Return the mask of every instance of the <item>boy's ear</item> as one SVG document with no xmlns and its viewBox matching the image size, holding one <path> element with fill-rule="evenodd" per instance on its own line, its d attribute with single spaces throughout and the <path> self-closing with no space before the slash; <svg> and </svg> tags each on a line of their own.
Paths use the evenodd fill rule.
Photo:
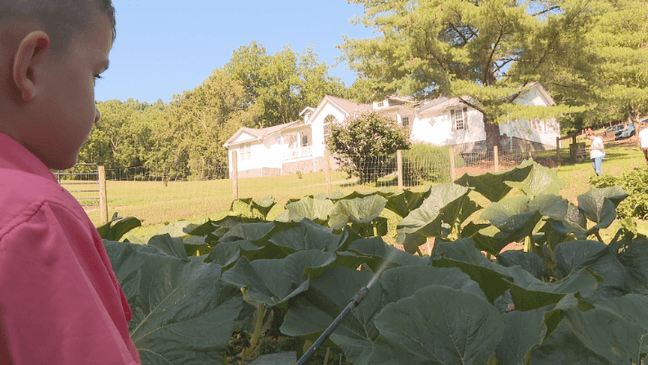
<svg viewBox="0 0 648 365">
<path fill-rule="evenodd" d="M 23 101 L 30 101 L 34 95 L 35 79 L 38 75 L 35 75 L 35 67 L 42 62 L 50 47 L 51 41 L 49 36 L 44 31 L 33 31 L 23 38 L 18 47 L 14 57 L 12 72 L 13 81 L 21 94 Z"/>
</svg>

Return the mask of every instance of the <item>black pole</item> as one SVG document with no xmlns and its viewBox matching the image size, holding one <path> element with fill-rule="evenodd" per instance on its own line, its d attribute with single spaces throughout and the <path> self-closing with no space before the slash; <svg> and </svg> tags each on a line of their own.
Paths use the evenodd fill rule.
<svg viewBox="0 0 648 365">
<path fill-rule="evenodd" d="M 298 361 L 295 365 L 303 365 L 309 358 L 340 324 L 343 320 L 353 308 L 357 306 L 361 300 L 365 297 L 368 292 L 368 287 L 363 287 L 354 295 L 349 303 L 337 317 L 320 336 L 315 342 L 308 350 Z"/>
</svg>

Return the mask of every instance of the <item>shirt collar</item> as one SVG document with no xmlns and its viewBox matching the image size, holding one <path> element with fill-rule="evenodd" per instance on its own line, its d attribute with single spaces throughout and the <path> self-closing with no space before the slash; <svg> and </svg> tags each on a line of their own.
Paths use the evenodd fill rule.
<svg viewBox="0 0 648 365">
<path fill-rule="evenodd" d="M 0 168 L 19 170 L 37 175 L 50 180 L 57 181 L 56 177 L 54 175 L 45 164 L 27 149 L 12 138 L 4 134 L 0 133 Z"/>
</svg>

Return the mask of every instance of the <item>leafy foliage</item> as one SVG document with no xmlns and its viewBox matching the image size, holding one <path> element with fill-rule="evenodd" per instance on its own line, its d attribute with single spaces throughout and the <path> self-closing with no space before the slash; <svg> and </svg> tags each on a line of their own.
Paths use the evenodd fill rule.
<svg viewBox="0 0 648 365">
<path fill-rule="evenodd" d="M 403 151 L 402 155 L 404 170 L 403 172 L 404 180 L 409 181 L 408 185 L 412 186 L 424 182 L 446 182 L 451 167 L 450 156 L 447 146 L 433 146 L 429 144 L 421 143 L 413 143 L 408 149 Z M 463 167 L 461 163 L 454 166 L 458 168 Z"/>
<path fill-rule="evenodd" d="M 621 177 L 606 175 L 600 177 L 596 176 L 590 178 L 590 183 L 599 188 L 604 188 L 616 185 L 620 186 L 628 195 L 627 199 L 620 203 L 616 211 L 619 217 L 623 218 L 636 217 L 634 218 L 646 219 L 648 216 L 648 192 L 647 188 L 648 174 L 648 167 L 643 166 L 624 173 Z"/>
<path fill-rule="evenodd" d="M 648 269 L 648 239 L 623 229 L 609 245 L 592 239 L 617 216 L 613 211 L 626 195 L 620 187 L 595 189 L 578 197 L 578 207 L 551 193 L 556 186 L 555 175 L 527 161 L 519 168 L 494 176 L 481 176 L 488 181 L 497 180 L 522 194 L 510 197 L 496 186 L 492 191 L 477 177 L 439 185 L 420 193 L 383 190 L 375 193 L 308 197 L 288 203 L 280 221 L 234 216 L 183 227 L 181 237 L 155 236 L 143 245 L 105 241 L 110 259 L 136 316 L 130 328 L 145 364 L 179 364 L 191 358 L 200 363 L 222 363 L 231 334 L 245 339 L 239 360 L 262 345 L 262 324 L 268 310 L 287 311 L 279 327 L 282 334 L 311 341 L 318 337 L 363 286 L 369 286 L 368 294 L 327 340 L 328 345 L 339 347 L 353 364 L 407 363 L 535 364 L 639 363 L 648 351 L 642 340 L 648 333 Z M 436 237 L 432 256 L 418 257 L 385 244 L 376 225 L 384 207 L 403 217 L 397 233 L 405 236 Z M 532 252 L 499 252 L 508 242 L 530 238 Z M 483 210 L 468 195 L 473 189 L 495 201 Z M 484 223 L 463 225 L 468 217 L 481 211 Z M 188 256 L 197 242 L 207 247 L 197 258 Z M 484 255 L 484 251 L 497 257 L 497 261 Z"/>
<path fill-rule="evenodd" d="M 329 66 L 321 62 L 311 46 L 301 53 L 293 52 L 289 46 L 273 55 L 266 54 L 265 47 L 255 42 L 234 51 L 230 60 L 224 67 L 217 69 L 198 86 L 174 95 L 171 103 L 164 103 L 160 100 L 153 104 L 143 103 L 130 99 L 125 102 L 112 100 L 96 104 L 102 115 L 102 121 L 96 125 L 79 155 L 79 161 L 104 165 L 108 169 L 120 169 L 143 166 L 156 173 L 160 179 L 186 178 L 190 179 L 221 178 L 226 177 L 227 151 L 223 144 L 241 127 L 265 127 L 299 120 L 299 112 L 307 106 L 316 106 L 325 95 L 345 96 L 346 89 L 340 79 L 328 75 Z"/>
<path fill-rule="evenodd" d="M 326 142 L 329 149 L 336 154 L 342 170 L 353 176 L 359 177 L 362 182 L 374 181 L 381 176 L 381 165 L 387 163 L 393 163 L 393 155 L 400 149 L 406 149 L 409 144 L 409 138 L 406 129 L 402 127 L 390 116 L 371 111 L 353 115 L 345 120 L 344 123 L 336 123 L 331 126 L 331 133 Z"/>
<path fill-rule="evenodd" d="M 537 108 L 515 104 L 515 99 L 530 83 L 545 80 L 539 77 L 539 70 L 563 61 L 563 54 L 578 55 L 580 37 L 596 8 L 590 2 L 572 1 L 534 1 L 526 2 L 495 0 L 477 1 L 435 0 L 386 2 L 367 0 L 352 0 L 365 8 L 364 15 L 355 21 L 376 30 L 378 36 L 365 39 L 346 39 L 341 46 L 345 58 L 360 77 L 359 83 L 367 90 L 366 96 L 397 94 L 421 97 L 436 96 L 457 97 L 464 103 L 483 113 L 486 130 L 487 149 L 499 144 L 499 123 L 518 117 L 546 119 L 550 114 L 555 117 L 565 113 L 583 110 L 565 106 Z"/>
</svg>

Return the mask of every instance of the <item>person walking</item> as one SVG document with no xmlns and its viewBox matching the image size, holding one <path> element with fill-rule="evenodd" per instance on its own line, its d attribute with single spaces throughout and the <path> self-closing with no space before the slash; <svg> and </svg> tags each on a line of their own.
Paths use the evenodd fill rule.
<svg viewBox="0 0 648 365">
<path fill-rule="evenodd" d="M 602 162 L 604 158 L 605 154 L 604 147 L 604 143 L 603 139 L 599 136 L 597 136 L 593 133 L 589 133 L 588 137 L 591 141 L 590 152 L 590 156 L 595 172 L 598 176 L 602 176 Z"/>
</svg>

